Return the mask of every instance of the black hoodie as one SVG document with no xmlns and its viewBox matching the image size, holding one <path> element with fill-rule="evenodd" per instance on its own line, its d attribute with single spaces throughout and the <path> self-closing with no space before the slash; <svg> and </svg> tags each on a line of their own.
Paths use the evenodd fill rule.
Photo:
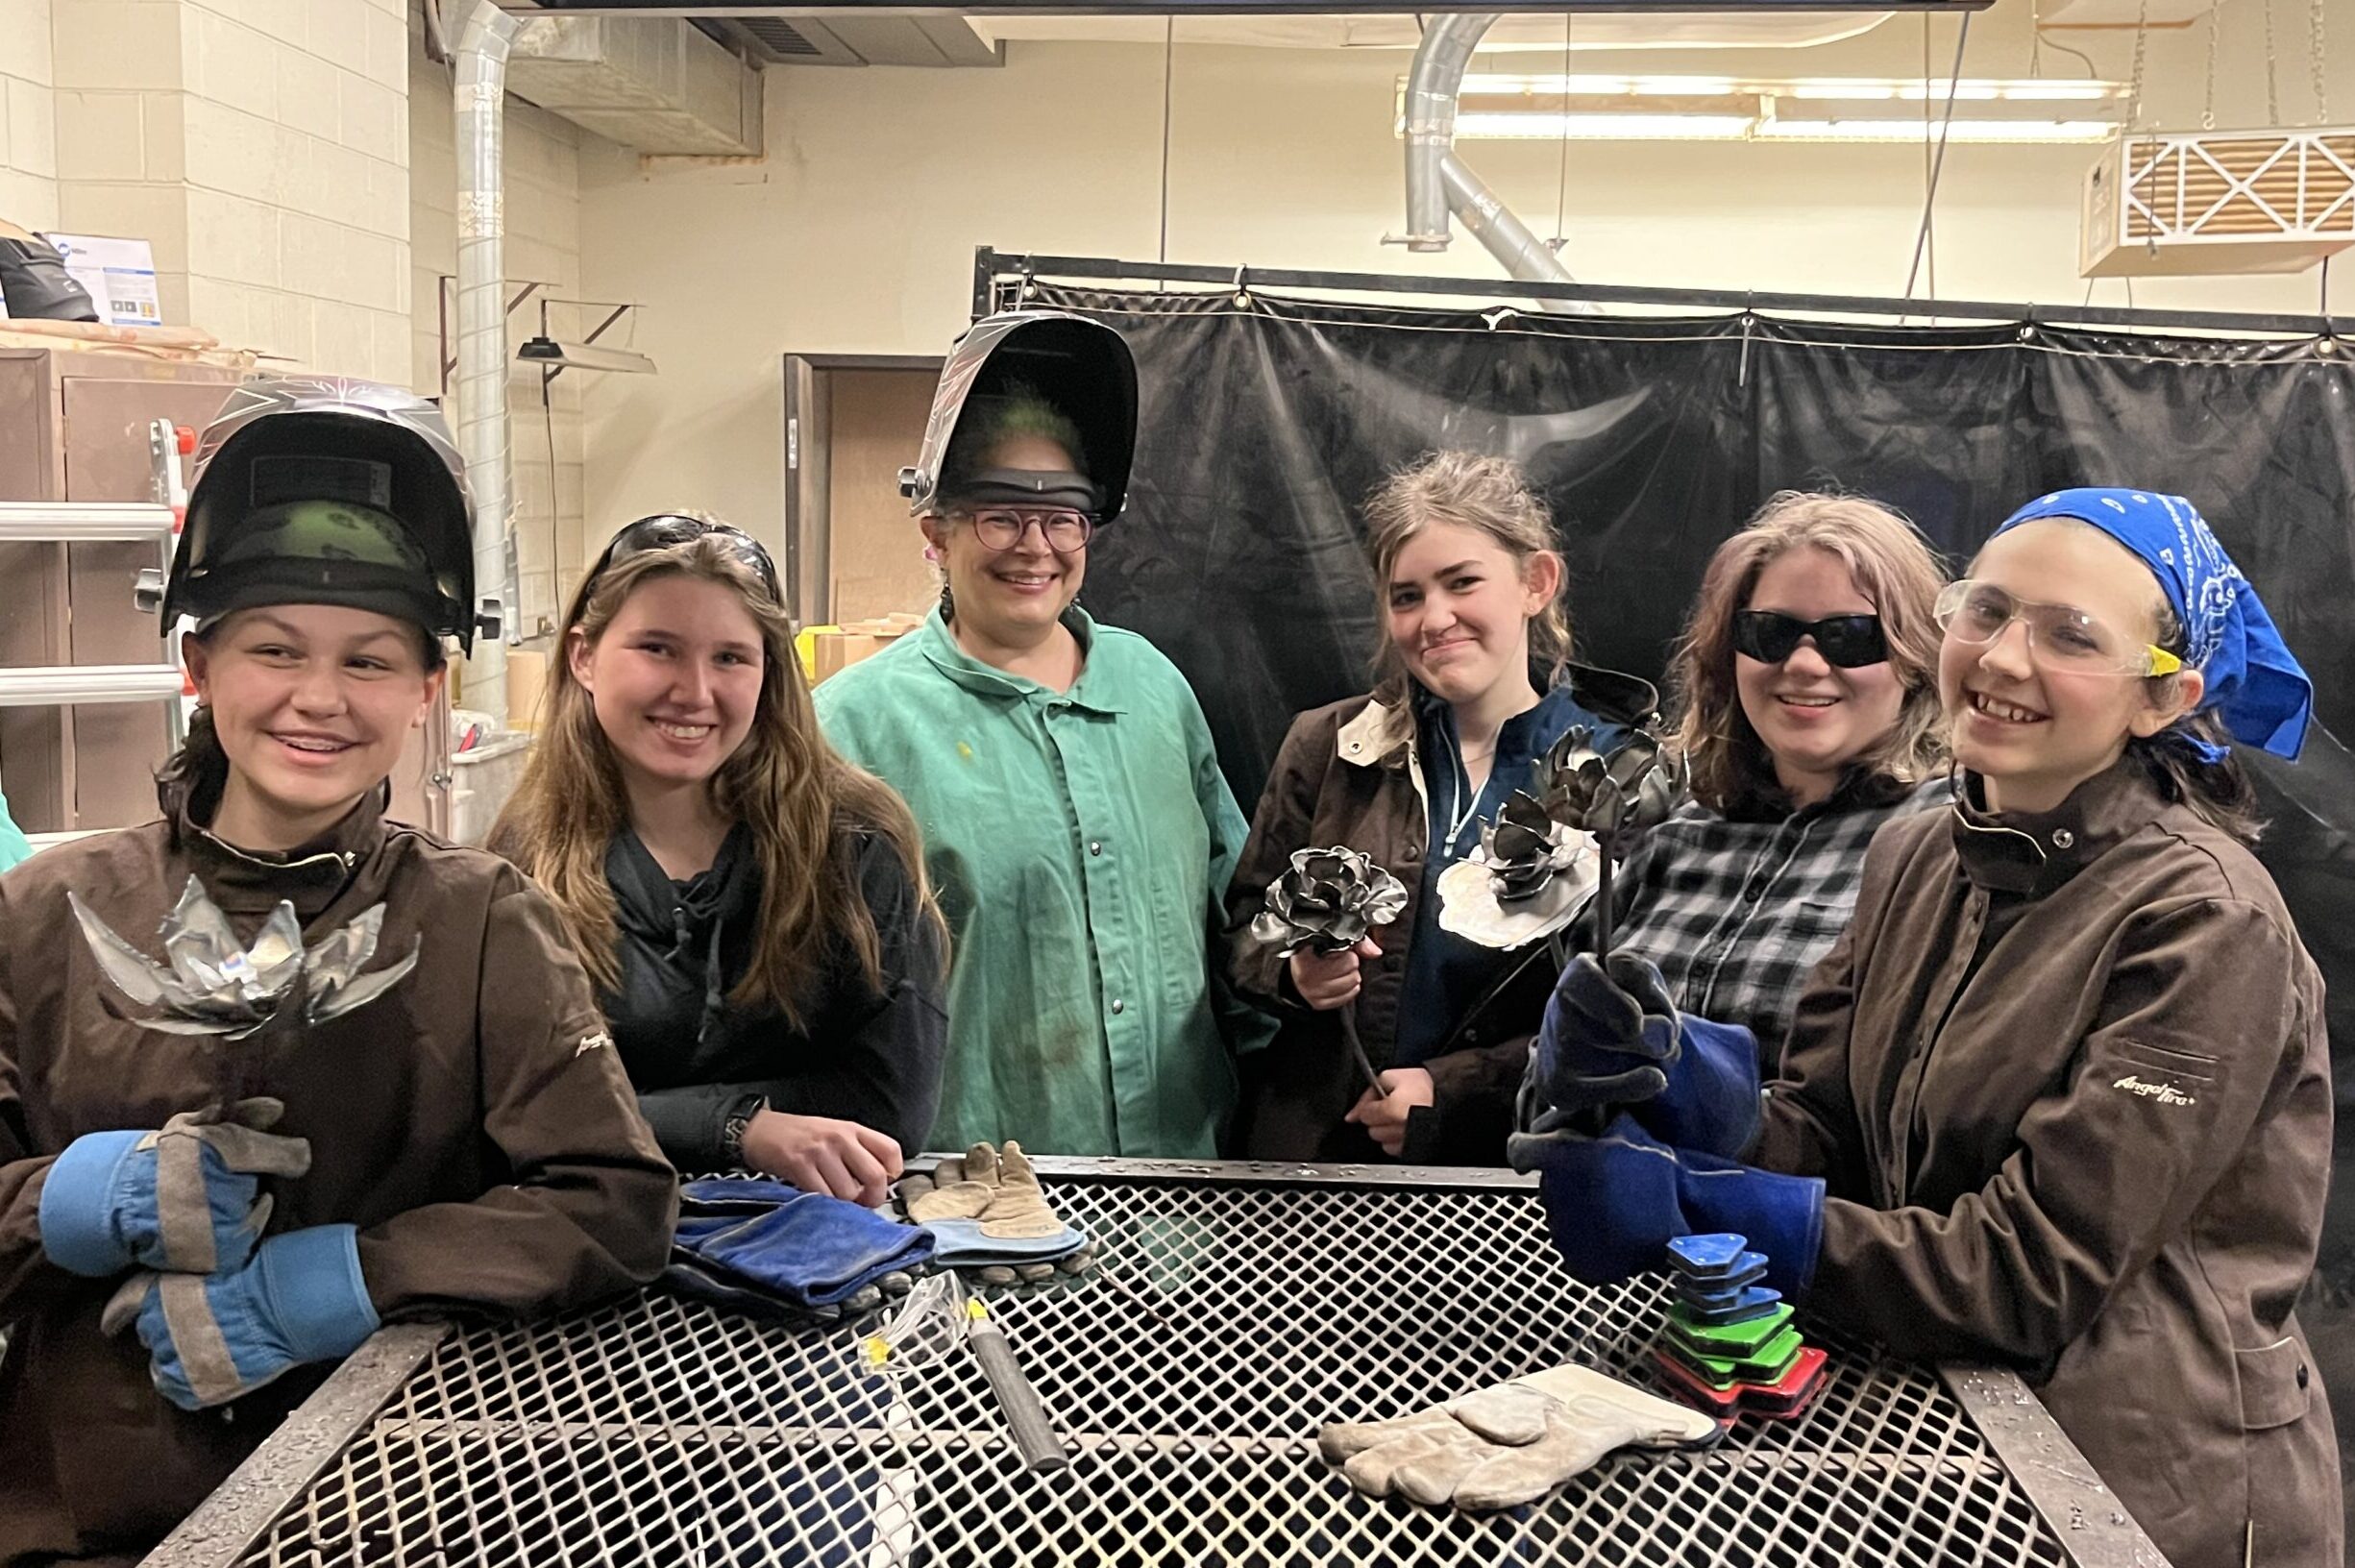
<svg viewBox="0 0 2355 1568">
<path fill-rule="evenodd" d="M 874 919 L 880 942 L 882 989 L 871 988 L 847 942 L 836 940 L 797 997 L 798 1028 L 774 1005 L 745 1007 L 729 999 L 755 951 L 762 878 L 744 824 L 730 832 L 711 869 L 685 882 L 671 879 L 626 827 L 610 843 L 604 868 L 617 903 L 621 985 L 600 998 L 645 1115 L 669 1158 L 685 1172 L 725 1168 L 722 1133 L 731 1111 L 756 1099 L 782 1113 L 853 1120 L 893 1137 L 911 1155 L 920 1148 L 937 1108 L 945 1040 L 943 945 L 892 843 L 878 834 L 851 831 L 834 851 L 851 857 L 854 879 Z"/>
</svg>

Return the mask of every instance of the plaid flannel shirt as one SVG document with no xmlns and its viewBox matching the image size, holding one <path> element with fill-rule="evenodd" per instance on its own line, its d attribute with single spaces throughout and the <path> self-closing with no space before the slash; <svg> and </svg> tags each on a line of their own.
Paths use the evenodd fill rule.
<svg viewBox="0 0 2355 1568">
<path fill-rule="evenodd" d="M 1854 912 L 1868 845 L 1877 828 L 1897 817 L 1945 804 L 1950 792 L 1943 772 L 1901 795 L 1861 784 L 1844 788 L 1827 801 L 1785 815 L 1740 821 L 1690 801 L 1647 834 L 1615 876 L 1613 903 L 1621 913 L 1612 943 L 1654 960 L 1682 1010 L 1717 1021 L 1746 1026 L 1756 1038 L 1765 1073 L 1771 1078 L 1793 1013 L 1812 968 L 1829 950 Z M 1591 950 L 1591 922 L 1582 920 L 1582 945 Z"/>
</svg>

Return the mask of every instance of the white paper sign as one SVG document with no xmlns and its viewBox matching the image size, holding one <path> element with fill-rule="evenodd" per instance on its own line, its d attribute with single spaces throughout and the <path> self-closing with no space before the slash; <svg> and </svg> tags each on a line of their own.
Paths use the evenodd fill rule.
<svg viewBox="0 0 2355 1568">
<path fill-rule="evenodd" d="M 151 246 L 146 240 L 49 233 L 44 235 L 61 253 L 67 272 L 90 296 L 101 320 L 115 326 L 159 326 L 163 324 Z"/>
</svg>

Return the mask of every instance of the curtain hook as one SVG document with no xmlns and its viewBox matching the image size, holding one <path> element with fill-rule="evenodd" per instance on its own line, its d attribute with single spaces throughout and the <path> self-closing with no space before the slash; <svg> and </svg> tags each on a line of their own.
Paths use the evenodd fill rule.
<svg viewBox="0 0 2355 1568">
<path fill-rule="evenodd" d="M 1234 281 L 1235 303 L 1239 306 L 1248 306 L 1251 302 L 1248 283 L 1248 264 L 1237 266 Z"/>
</svg>

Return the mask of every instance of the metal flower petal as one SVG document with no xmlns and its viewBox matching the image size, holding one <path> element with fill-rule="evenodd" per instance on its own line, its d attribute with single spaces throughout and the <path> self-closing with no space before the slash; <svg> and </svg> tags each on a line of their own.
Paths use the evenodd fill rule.
<svg viewBox="0 0 2355 1568">
<path fill-rule="evenodd" d="M 1288 870 L 1268 886 L 1265 910 L 1252 920 L 1253 938 L 1275 946 L 1287 955 L 1304 946 L 1324 955 L 1346 951 L 1375 927 L 1392 922 L 1405 908 L 1407 891 L 1397 878 L 1362 853 L 1343 846 L 1306 848 L 1293 852 Z"/>
<path fill-rule="evenodd" d="M 380 930 L 384 906 L 375 905 L 307 952 L 299 920 L 290 902 L 278 903 L 252 943 L 239 946 L 226 917 L 192 876 L 159 930 L 168 964 L 157 964 L 125 942 L 71 893 L 70 906 L 106 978 L 135 1005 L 159 1009 L 140 1022 L 160 1032 L 242 1037 L 253 1033 L 301 997 L 304 1017 L 312 1023 L 343 1015 L 381 993 L 415 967 L 417 953 L 365 977 L 356 972 L 373 956 Z"/>
</svg>

